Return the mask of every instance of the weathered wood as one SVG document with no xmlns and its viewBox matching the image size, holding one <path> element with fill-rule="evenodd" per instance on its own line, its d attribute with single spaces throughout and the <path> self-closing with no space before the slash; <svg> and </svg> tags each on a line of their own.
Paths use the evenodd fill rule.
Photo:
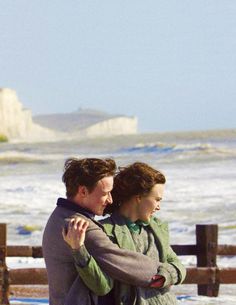
<svg viewBox="0 0 236 305">
<path fill-rule="evenodd" d="M 10 292 L 11 296 L 17 297 L 40 298 L 48 298 L 49 296 L 49 292 L 48 285 L 11 285 L 10 288 Z"/>
<path fill-rule="evenodd" d="M 187 274 L 185 279 L 183 283 L 186 284 L 211 284 L 217 282 L 215 283 L 226 284 L 236 284 L 236 268 L 225 268 L 209 267 L 211 268 L 205 267 L 194 267 L 190 268 L 187 268 Z"/>
<path fill-rule="evenodd" d="M 32 257 L 37 258 L 42 258 L 43 256 L 42 249 L 43 248 L 39 246 L 36 246 L 32 247 L 33 254 Z"/>
<path fill-rule="evenodd" d="M 236 284 L 236 268 L 219 268 L 217 274 L 217 280 L 219 283 L 226 284 Z"/>
<path fill-rule="evenodd" d="M 42 251 L 42 247 L 40 246 L 7 246 L 7 249 L 8 257 L 27 257 L 42 258 L 43 256 Z M 197 249 L 196 245 L 172 245 L 173 250 L 179 255 L 196 255 L 197 253 Z"/>
<path fill-rule="evenodd" d="M 214 282 L 216 272 L 216 268 L 207 268 L 201 267 L 203 268 L 192 267 L 194 268 L 187 268 L 187 273 L 186 277 L 184 281 L 184 284 L 205 284 L 203 285 L 209 284 Z"/>
<path fill-rule="evenodd" d="M 4 283 L 4 272 L 5 268 L 1 266 L 0 267 L 0 286 L 2 291 L 2 286 Z M 1 290 L 0 292 L 0 297 L 1 295 Z"/>
<path fill-rule="evenodd" d="M 42 247 L 40 246 L 7 246 L 7 256 L 10 257 L 27 257 L 42 258 L 43 256 L 42 251 Z M 173 250 L 175 251 L 177 255 L 187 256 L 188 255 L 197 255 L 197 246 L 195 245 L 172 245 Z M 217 254 L 218 255 L 226 255 L 224 256 L 236 255 L 236 245 L 218 245 Z"/>
<path fill-rule="evenodd" d="M 0 265 L 6 264 L 5 263 L 5 261 L 7 254 L 6 255 L 7 250 L 6 246 L 0 244 Z"/>
<path fill-rule="evenodd" d="M 10 281 L 11 285 L 33 285 L 37 284 L 38 285 L 43 285 L 48 283 L 47 278 L 46 268 L 30 268 L 22 269 L 24 268 L 21 269 L 13 269 L 9 271 L 9 273 Z"/>
<path fill-rule="evenodd" d="M 217 250 L 218 244 L 217 245 L 218 237 L 218 226 L 213 224 L 214 225 L 197 225 L 196 228 L 197 255 L 197 267 L 216 267 Z M 204 285 L 198 285 L 198 294 L 208 296 L 214 297 L 218 296 L 219 290 L 219 282 L 218 284 L 213 277 L 211 283 Z"/>
<path fill-rule="evenodd" d="M 218 231 L 217 225 L 196 225 L 196 237 L 197 241 L 196 245 L 172 245 L 173 250 L 179 255 L 197 255 L 197 267 L 191 268 L 187 268 L 187 275 L 184 284 L 198 284 L 198 293 L 202 295 L 213 296 L 218 296 L 219 284 L 236 284 L 236 268 L 217 268 L 216 261 L 218 255 L 236 255 L 236 245 L 217 245 Z M 48 284 L 46 269 L 42 268 L 13 269 L 8 272 L 5 260 L 6 256 L 43 258 L 41 246 L 6 246 L 6 224 L 0 225 L 0 298 L 1 304 L 9 304 L 8 298 L 9 294 L 9 281 L 12 287 L 25 287 L 25 291 L 38 287 L 38 288 Z"/>
<path fill-rule="evenodd" d="M 234 256 L 236 255 L 236 245 L 218 245 L 217 254 L 217 255 Z"/>
<path fill-rule="evenodd" d="M 6 224 L 0 224 L 0 304 L 8 305 L 9 304 L 9 289 L 8 272 L 6 264 L 6 258 L 7 252 L 6 248 L 7 236 L 7 228 Z"/>
<path fill-rule="evenodd" d="M 30 246 L 7 246 L 7 251 L 8 257 L 32 257 L 33 253 L 32 247 Z"/>
<path fill-rule="evenodd" d="M 40 246 L 7 246 L 7 249 L 8 257 L 25 257 L 42 258 L 43 256 L 42 251 L 42 247 Z"/>
<path fill-rule="evenodd" d="M 173 250 L 174 250 L 177 255 L 196 255 L 197 253 L 197 249 L 196 245 L 173 245 L 171 246 Z"/>
<path fill-rule="evenodd" d="M 219 269 L 214 267 L 208 268 L 210 267 L 194 267 L 190 268 L 187 268 L 187 275 L 185 281 L 184 279 L 184 284 L 212 284 L 216 281 L 222 284 L 236 284 L 236 268 L 221 268 Z M 21 269 L 11 269 L 9 272 L 10 281 L 11 285 L 45 285 L 48 283 L 46 269 L 44 268 L 23 268 Z"/>
</svg>

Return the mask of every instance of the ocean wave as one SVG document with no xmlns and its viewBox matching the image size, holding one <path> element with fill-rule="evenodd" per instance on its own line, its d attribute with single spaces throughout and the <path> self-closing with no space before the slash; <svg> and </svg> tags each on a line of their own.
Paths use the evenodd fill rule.
<svg viewBox="0 0 236 305">
<path fill-rule="evenodd" d="M 0 152 L 0 163 L 3 164 L 8 164 L 27 163 L 45 163 L 49 161 L 64 159 L 64 155 L 54 154 L 43 154 L 29 153 L 17 151 L 6 151 L 4 152 Z"/>
<path fill-rule="evenodd" d="M 133 146 L 120 149 L 120 150 L 116 151 L 121 154 L 157 154 L 165 156 L 166 155 L 170 156 L 171 155 L 182 155 L 180 156 L 189 155 L 195 156 L 199 155 L 206 156 L 211 155 L 222 157 L 236 157 L 236 148 L 222 147 L 215 146 L 209 143 L 202 143 L 180 144 L 170 144 L 159 142 L 157 143 L 151 143 L 147 144 L 139 143 Z"/>
</svg>

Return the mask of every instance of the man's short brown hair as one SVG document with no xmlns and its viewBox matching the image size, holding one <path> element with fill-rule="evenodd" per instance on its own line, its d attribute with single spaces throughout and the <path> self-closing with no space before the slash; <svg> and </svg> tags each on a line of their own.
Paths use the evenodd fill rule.
<svg viewBox="0 0 236 305">
<path fill-rule="evenodd" d="M 63 181 L 66 187 L 66 194 L 67 198 L 73 198 L 77 193 L 79 186 L 86 186 L 90 193 L 94 189 L 98 181 L 105 177 L 114 176 L 116 169 L 116 165 L 115 161 L 109 158 L 107 159 L 89 158 L 81 159 L 71 158 L 66 160 L 64 167 L 64 173 L 62 177 L 62 181 Z"/>
</svg>

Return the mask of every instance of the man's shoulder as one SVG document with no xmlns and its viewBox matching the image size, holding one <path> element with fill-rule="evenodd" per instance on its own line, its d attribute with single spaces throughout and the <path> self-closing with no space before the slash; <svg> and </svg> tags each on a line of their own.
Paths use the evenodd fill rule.
<svg viewBox="0 0 236 305">
<path fill-rule="evenodd" d="M 80 218 L 87 220 L 92 220 L 90 218 L 85 215 L 78 212 L 75 212 L 73 211 L 69 214 L 71 215 L 67 218 L 71 219 L 79 217 Z"/>
<path fill-rule="evenodd" d="M 74 213 L 73 214 L 66 218 L 65 219 L 66 222 L 69 222 L 71 219 L 76 218 L 78 217 L 83 219 L 89 222 L 89 226 L 87 230 L 87 231 L 93 229 L 97 229 L 102 227 L 100 223 L 96 221 L 96 220 L 86 216 L 87 215 L 82 214 L 78 212 Z"/>
</svg>

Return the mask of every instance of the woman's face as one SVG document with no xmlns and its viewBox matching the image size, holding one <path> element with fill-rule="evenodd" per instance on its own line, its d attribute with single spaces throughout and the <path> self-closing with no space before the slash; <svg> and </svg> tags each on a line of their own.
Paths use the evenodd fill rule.
<svg viewBox="0 0 236 305">
<path fill-rule="evenodd" d="M 140 200 L 137 206 L 137 216 L 139 220 L 145 221 L 149 221 L 151 216 L 157 211 L 160 210 L 160 201 L 162 200 L 163 196 L 164 188 L 164 184 L 156 184 L 147 195 L 140 196 Z"/>
</svg>

